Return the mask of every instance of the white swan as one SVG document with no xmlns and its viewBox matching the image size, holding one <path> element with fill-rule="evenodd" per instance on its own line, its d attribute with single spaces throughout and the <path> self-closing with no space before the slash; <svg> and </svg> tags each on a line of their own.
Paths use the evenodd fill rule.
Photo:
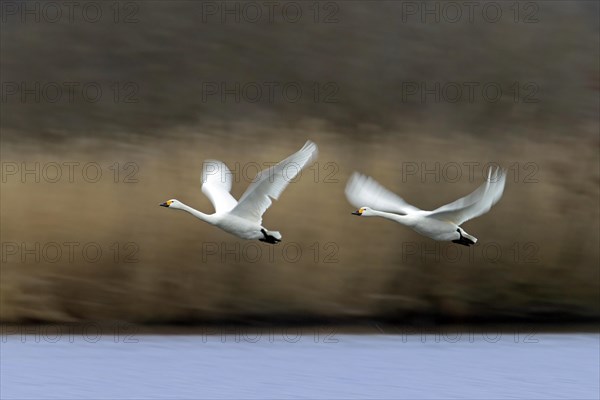
<svg viewBox="0 0 600 400">
<path fill-rule="evenodd" d="M 431 211 L 421 210 L 407 203 L 400 197 L 389 191 L 373 179 L 356 172 L 351 177 L 347 184 L 345 192 L 349 202 L 359 209 L 351 214 L 368 217 L 377 216 L 392 220 L 409 227 L 421 234 L 440 241 L 450 241 L 467 246 L 474 244 L 478 239 L 468 234 L 460 227 L 462 223 L 486 213 L 501 197 L 505 186 L 506 174 L 498 168 L 492 173 L 491 167 L 486 182 L 473 192 L 467 196 Z"/>
<path fill-rule="evenodd" d="M 230 193 L 232 185 L 232 176 L 230 171 L 224 163 L 214 160 L 208 160 L 204 162 L 202 177 L 202 192 L 209 198 L 215 209 L 215 213 L 211 215 L 200 212 L 173 198 L 159 205 L 161 206 L 186 211 L 201 220 L 207 222 L 243 239 L 256 239 L 273 244 L 280 242 L 282 237 L 278 231 L 270 231 L 262 226 L 262 216 L 272 203 L 271 198 L 278 199 L 291 180 L 295 178 L 305 165 L 316 158 L 318 149 L 315 143 L 308 140 L 300 150 L 279 163 L 260 172 L 237 202 Z"/>
</svg>

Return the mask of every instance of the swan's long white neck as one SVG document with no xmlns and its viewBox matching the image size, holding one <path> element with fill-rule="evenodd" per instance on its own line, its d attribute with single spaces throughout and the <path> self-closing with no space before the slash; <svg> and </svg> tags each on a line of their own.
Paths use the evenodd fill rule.
<svg viewBox="0 0 600 400">
<path fill-rule="evenodd" d="M 364 216 L 376 216 L 395 221 L 404 225 L 410 226 L 412 224 L 411 220 L 408 219 L 407 216 L 398 214 L 385 212 L 371 209 L 369 214 Z"/>
<path fill-rule="evenodd" d="M 185 204 L 180 202 L 181 205 L 177 208 L 183 210 L 191 214 L 197 218 L 208 223 L 213 224 L 214 224 L 214 220 L 213 215 L 205 214 Z"/>
</svg>

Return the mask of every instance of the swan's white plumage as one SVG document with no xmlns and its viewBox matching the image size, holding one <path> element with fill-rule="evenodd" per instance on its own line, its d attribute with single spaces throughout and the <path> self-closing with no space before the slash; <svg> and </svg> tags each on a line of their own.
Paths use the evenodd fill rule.
<svg viewBox="0 0 600 400">
<path fill-rule="evenodd" d="M 475 218 L 488 212 L 494 204 L 498 202 L 502 195 L 505 186 L 506 174 L 497 169 L 492 176 L 492 170 L 490 169 L 486 182 L 469 195 L 455 201 L 431 212 L 430 217 L 445 220 L 449 220 L 459 225 L 471 219 Z"/>
<path fill-rule="evenodd" d="M 316 158 L 318 154 L 318 150 L 316 144 L 308 140 L 300 150 L 279 163 L 260 172 L 241 197 L 237 205 L 231 210 L 231 214 L 262 224 L 262 216 L 272 203 L 271 198 L 277 200 L 283 191 L 288 185 L 308 163 Z"/>
<path fill-rule="evenodd" d="M 421 210 L 409 204 L 400 197 L 386 189 L 372 178 L 356 172 L 349 179 L 346 189 L 346 195 L 350 203 L 360 208 L 355 214 L 367 216 L 378 216 L 392 220 L 411 227 L 416 231 L 435 240 L 446 240 L 457 241 L 461 244 L 471 245 L 478 240 L 459 227 L 462 223 L 488 212 L 492 206 L 498 202 L 502 195 L 506 179 L 506 173 L 498 168 L 494 172 L 490 169 L 486 182 L 470 194 L 453 202 L 431 211 Z"/>
<path fill-rule="evenodd" d="M 232 186 L 232 175 L 229 169 L 223 162 L 216 160 L 206 160 L 203 165 L 202 178 L 202 185 L 201 190 L 209 199 L 213 205 L 216 213 L 221 213 L 231 211 L 237 204 L 237 202 L 230 193 Z"/>
<path fill-rule="evenodd" d="M 372 178 L 354 171 L 346 186 L 345 193 L 349 202 L 357 208 L 367 206 L 377 210 L 402 214 L 408 214 L 421 210 L 409 204 L 399 196 L 388 190 Z"/>
<path fill-rule="evenodd" d="M 271 199 L 278 199 L 283 191 L 308 163 L 316 158 L 318 151 L 317 145 L 308 140 L 300 150 L 279 163 L 261 172 L 249 186 L 238 203 L 230 193 L 233 178 L 230 171 L 224 163 L 214 160 L 205 161 L 202 173 L 202 192 L 209 198 L 215 209 L 215 213 L 211 215 L 200 212 L 175 199 L 169 200 L 159 205 L 169 208 L 183 210 L 202 220 L 220 228 L 243 239 L 256 239 L 275 244 L 281 240 L 281 234 L 276 231 L 270 231 L 262 226 L 262 216 L 272 203 Z"/>
</svg>

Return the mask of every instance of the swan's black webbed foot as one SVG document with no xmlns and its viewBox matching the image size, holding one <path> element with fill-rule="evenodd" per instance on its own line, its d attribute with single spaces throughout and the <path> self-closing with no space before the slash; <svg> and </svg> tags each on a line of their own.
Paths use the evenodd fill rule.
<svg viewBox="0 0 600 400">
<path fill-rule="evenodd" d="M 264 238 L 258 239 L 259 241 L 264 242 L 271 244 L 276 244 L 282 241 L 280 240 L 282 239 L 278 239 L 271 235 L 268 235 L 265 229 L 261 229 L 261 232 L 264 236 Z"/>
<path fill-rule="evenodd" d="M 472 240 L 467 238 L 463 236 L 460 230 L 461 229 L 457 229 L 458 234 L 459 232 L 460 238 L 456 240 L 452 240 L 453 243 L 455 243 L 469 247 L 471 245 L 476 244 Z"/>
<path fill-rule="evenodd" d="M 472 244 L 474 244 L 473 242 L 468 239 L 461 239 L 457 240 L 452 240 L 452 242 L 458 244 L 463 245 L 468 247 Z"/>
</svg>

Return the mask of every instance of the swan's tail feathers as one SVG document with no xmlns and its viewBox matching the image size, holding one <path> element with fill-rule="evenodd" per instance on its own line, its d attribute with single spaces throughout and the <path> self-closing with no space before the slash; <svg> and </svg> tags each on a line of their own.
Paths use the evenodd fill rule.
<svg viewBox="0 0 600 400">
<path fill-rule="evenodd" d="M 282 236 L 279 231 L 267 231 L 267 235 L 271 236 L 278 240 L 281 240 L 282 238 Z"/>
<path fill-rule="evenodd" d="M 276 244 L 282 241 L 282 235 L 277 231 L 270 231 L 265 229 L 261 229 L 261 232 L 263 235 L 265 237 L 258 240 L 261 241 L 272 244 Z"/>
<path fill-rule="evenodd" d="M 477 242 L 477 238 L 465 232 L 460 232 L 459 230 L 460 238 L 456 240 L 452 240 L 453 243 L 455 243 L 463 245 L 468 247 L 475 244 Z"/>
<path fill-rule="evenodd" d="M 478 239 L 475 237 L 471 235 L 466 233 L 467 232 L 463 232 L 462 235 L 464 238 L 468 239 L 473 242 L 474 245 L 476 243 Z"/>
</svg>

